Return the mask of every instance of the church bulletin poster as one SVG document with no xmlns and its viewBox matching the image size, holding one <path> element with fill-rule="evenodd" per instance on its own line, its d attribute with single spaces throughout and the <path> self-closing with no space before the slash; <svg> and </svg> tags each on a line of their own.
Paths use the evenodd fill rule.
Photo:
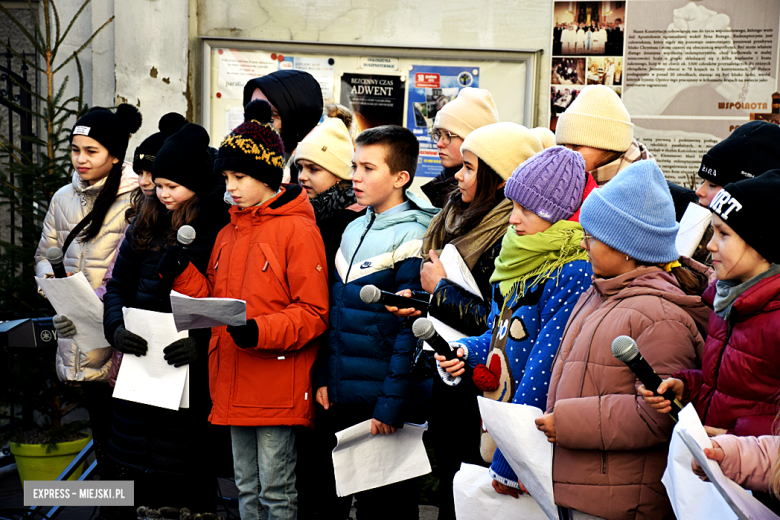
<svg viewBox="0 0 780 520">
<path fill-rule="evenodd" d="M 403 125 L 403 113 L 405 94 L 405 78 L 397 76 L 372 74 L 344 73 L 341 77 L 341 95 L 340 103 L 353 111 L 357 127 L 356 134 L 365 129 L 388 124 Z"/>
<path fill-rule="evenodd" d="M 456 98 L 462 88 L 468 87 L 479 88 L 479 68 L 469 67 L 469 68 L 449 66 L 413 65 L 409 74 L 410 79 L 407 114 L 407 126 L 416 136 L 420 142 L 420 151 L 416 176 L 424 177 L 433 177 L 439 174 L 442 168 L 436 145 L 429 135 L 436 117 L 437 112 L 447 103 Z"/>
<path fill-rule="evenodd" d="M 695 2 L 684 0 L 630 0 L 623 2 L 554 2 L 553 65 L 562 58 L 586 58 L 586 83 L 608 85 L 621 95 L 634 123 L 634 137 L 648 147 L 669 180 L 692 188 L 697 183 L 696 176 L 702 155 L 712 146 L 728 136 L 737 127 L 753 118 L 760 119 L 772 111 L 772 94 L 777 91 L 778 27 L 780 23 L 780 3 L 775 0 L 706 0 Z M 556 92 L 569 88 L 568 97 L 575 97 L 580 85 L 559 82 L 551 90 L 551 128 L 557 123 L 557 117 L 569 98 Z M 607 31 L 606 52 L 593 54 L 588 47 L 603 26 Z M 607 42 L 623 35 L 623 50 L 617 55 Z M 579 32 L 581 28 L 592 37 L 581 43 Z M 601 50 L 601 42 L 597 39 L 595 49 Z"/>
</svg>

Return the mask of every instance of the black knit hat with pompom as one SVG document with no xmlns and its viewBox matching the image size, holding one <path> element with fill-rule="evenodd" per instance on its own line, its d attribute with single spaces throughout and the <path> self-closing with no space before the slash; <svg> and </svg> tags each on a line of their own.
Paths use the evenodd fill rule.
<svg viewBox="0 0 780 520">
<path fill-rule="evenodd" d="M 70 143 L 75 135 L 83 135 L 94 139 L 106 148 L 112 156 L 116 157 L 121 163 L 124 159 L 131 134 L 135 133 L 140 128 L 143 118 L 137 108 L 129 104 L 123 103 L 118 106 L 115 112 L 102 107 L 93 107 L 75 123 L 70 135 Z"/>
<path fill-rule="evenodd" d="M 216 178 L 214 171 L 211 150 L 209 146 L 210 140 L 208 133 L 202 126 L 192 123 L 187 123 L 177 132 L 165 139 L 152 164 L 152 179 L 163 178 L 186 187 L 201 196 L 208 194 L 215 184 Z"/>
<path fill-rule="evenodd" d="M 280 136 L 271 123 L 272 115 L 272 108 L 265 100 L 255 100 L 246 105 L 244 115 L 244 122 L 236 128 L 225 139 L 220 146 L 217 159 L 215 163 L 215 170 L 218 175 L 225 170 L 240 172 L 250 176 L 266 184 L 273 190 L 278 190 L 281 183 L 284 164 L 284 146 Z"/>
<path fill-rule="evenodd" d="M 188 122 L 184 116 L 178 113 L 171 112 L 162 116 L 158 124 L 159 132 L 153 134 L 148 137 L 136 148 L 133 160 L 133 170 L 137 173 L 144 171 L 151 172 L 153 162 L 165 139 L 177 132 Z"/>
</svg>

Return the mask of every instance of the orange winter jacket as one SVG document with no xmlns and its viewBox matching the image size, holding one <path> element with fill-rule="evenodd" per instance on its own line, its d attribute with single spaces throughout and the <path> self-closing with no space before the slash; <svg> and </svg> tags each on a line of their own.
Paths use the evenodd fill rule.
<svg viewBox="0 0 780 520">
<path fill-rule="evenodd" d="M 208 350 L 209 360 L 209 384 L 213 406 L 209 419 L 213 424 L 243 426 L 299 425 L 313 427 L 313 401 L 311 374 L 317 351 L 317 338 L 326 330 L 328 319 L 328 284 L 325 251 L 309 200 L 298 185 L 282 187 L 280 193 L 263 205 L 241 210 L 237 205 L 230 209 L 231 221 L 218 235 L 205 277 L 191 265 L 176 279 L 173 290 L 194 297 L 220 297 L 241 299 L 247 302 L 247 319 L 254 319 L 259 329 L 259 344 L 253 349 L 242 349 L 236 346 L 225 326 L 213 328 Z"/>
</svg>

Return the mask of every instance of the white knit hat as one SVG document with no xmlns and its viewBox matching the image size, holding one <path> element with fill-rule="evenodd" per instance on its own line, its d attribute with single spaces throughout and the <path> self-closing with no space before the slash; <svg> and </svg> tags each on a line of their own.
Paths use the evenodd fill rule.
<svg viewBox="0 0 780 520">
<path fill-rule="evenodd" d="M 295 162 L 302 159 L 311 161 L 341 179 L 348 180 L 352 178 L 352 161 L 354 153 L 354 148 L 348 130 L 340 118 L 326 118 L 322 123 L 314 128 L 298 145 L 295 152 Z"/>
<path fill-rule="evenodd" d="M 609 151 L 625 152 L 631 145 L 633 138 L 633 127 L 629 114 L 620 98 L 611 88 L 600 85 L 592 85 L 584 88 L 569 106 L 564 113 L 559 116 L 556 129 L 556 136 L 557 144 L 562 145 L 568 144 L 586 146 Z"/>
<path fill-rule="evenodd" d="M 433 127 L 442 128 L 464 139 L 476 129 L 499 121 L 498 113 L 491 94 L 488 90 L 468 87 L 462 89 L 456 98 L 448 103 L 437 113 Z"/>
<path fill-rule="evenodd" d="M 544 149 L 543 145 L 536 133 L 519 124 L 508 122 L 500 122 L 481 127 L 475 130 L 466 137 L 461 147 L 461 153 L 468 151 L 474 154 L 494 170 L 504 180 L 508 179 L 516 168 L 530 157 Z"/>
<path fill-rule="evenodd" d="M 540 140 L 544 149 L 547 149 L 556 145 L 556 137 L 554 133 L 548 128 L 544 127 L 536 127 L 530 130 L 535 133 Z"/>
</svg>

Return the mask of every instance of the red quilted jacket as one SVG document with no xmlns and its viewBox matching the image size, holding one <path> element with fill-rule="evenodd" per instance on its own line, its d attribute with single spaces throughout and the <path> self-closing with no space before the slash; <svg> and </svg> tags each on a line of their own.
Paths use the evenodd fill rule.
<svg viewBox="0 0 780 520">
<path fill-rule="evenodd" d="M 780 394 L 780 275 L 775 275 L 760 282 L 738 297 L 732 306 L 736 316 L 731 325 L 713 312 L 710 317 L 701 370 L 683 370 L 674 375 L 685 383 L 684 402 L 693 402 L 704 425 L 725 429 L 738 436 L 757 436 L 771 434 L 773 422 L 780 409 L 778 398 Z M 704 292 L 703 299 L 711 304 L 715 296 L 715 283 Z"/>
</svg>

